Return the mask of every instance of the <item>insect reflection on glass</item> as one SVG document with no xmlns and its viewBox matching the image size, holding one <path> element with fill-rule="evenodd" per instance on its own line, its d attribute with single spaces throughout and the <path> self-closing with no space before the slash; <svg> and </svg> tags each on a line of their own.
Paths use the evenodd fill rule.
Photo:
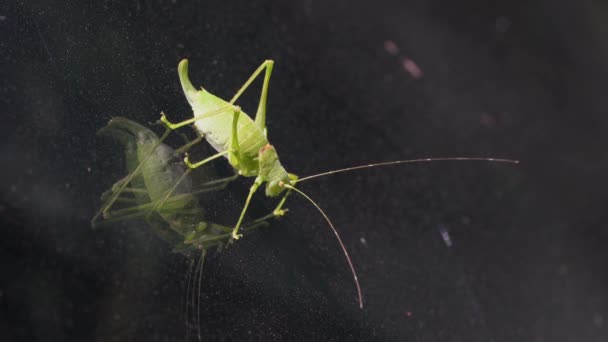
<svg viewBox="0 0 608 342">
<path fill-rule="evenodd" d="M 118 222 L 135 219 L 144 219 L 157 236 L 171 245 L 174 251 L 189 257 L 200 257 L 197 264 L 193 258 L 188 276 L 188 289 L 186 293 L 186 320 L 189 319 L 188 309 L 190 305 L 200 306 L 199 290 L 201 286 L 202 268 L 207 251 L 215 247 L 221 248 L 231 237 L 231 228 L 204 220 L 205 211 L 198 202 L 202 194 L 224 188 L 229 181 L 234 180 L 234 176 L 216 180 L 210 180 L 202 173 L 194 173 L 183 164 L 182 154 L 201 139 L 189 141 L 177 151 L 162 142 L 167 135 L 160 138 L 151 130 L 129 119 L 118 117 L 113 119 L 99 131 L 100 135 L 111 137 L 124 146 L 126 168 L 129 174 L 117 182 L 101 196 L 104 204 L 92 221 L 93 228 L 106 226 Z M 273 217 L 269 215 L 253 221 L 246 229 L 250 229 L 266 224 L 266 220 Z M 200 184 L 196 188 L 195 179 Z M 191 294 L 192 305 L 188 298 Z"/>
</svg>

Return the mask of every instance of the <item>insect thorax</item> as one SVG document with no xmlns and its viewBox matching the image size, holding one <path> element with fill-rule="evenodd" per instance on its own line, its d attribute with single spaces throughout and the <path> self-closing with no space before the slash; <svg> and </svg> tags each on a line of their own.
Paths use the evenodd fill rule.
<svg viewBox="0 0 608 342">
<path fill-rule="evenodd" d="M 275 148 L 272 145 L 268 144 L 259 150 L 259 161 L 260 167 L 259 176 L 263 181 L 267 182 L 266 191 L 266 196 L 273 197 L 277 196 L 285 190 L 279 183 L 291 184 L 289 175 L 280 162 Z"/>
</svg>

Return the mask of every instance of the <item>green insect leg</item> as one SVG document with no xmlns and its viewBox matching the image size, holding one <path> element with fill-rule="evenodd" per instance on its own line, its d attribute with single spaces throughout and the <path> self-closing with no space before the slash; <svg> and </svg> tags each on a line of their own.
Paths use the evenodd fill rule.
<svg viewBox="0 0 608 342">
<path fill-rule="evenodd" d="M 230 104 L 224 107 L 199 115 L 197 115 L 192 118 L 181 122 L 175 123 L 170 122 L 167 118 L 165 113 L 161 112 L 160 122 L 166 126 L 168 130 L 175 130 L 184 126 L 189 125 L 199 120 L 216 115 L 232 110 L 234 110 L 234 106 Z"/>
<path fill-rule="evenodd" d="M 240 115 L 240 107 L 237 106 L 234 111 L 233 115 L 232 126 L 231 139 L 229 159 L 231 165 L 237 169 L 240 162 L 240 150 L 238 136 L 238 122 Z"/>
<path fill-rule="evenodd" d="M 233 105 L 236 101 L 244 92 L 264 69 L 266 69 L 265 79 L 264 83 L 267 90 L 270 75 L 275 61 L 270 60 L 266 60 L 256 69 L 248 79 L 241 87 L 229 102 Z M 264 94 L 264 88 L 262 93 Z M 265 95 L 261 96 L 265 98 Z"/>
<path fill-rule="evenodd" d="M 266 136 L 266 127 L 265 123 L 266 115 L 266 108 L 269 83 L 274 64 L 274 61 L 270 60 L 266 60 L 260 65 L 243 85 L 235 95 L 229 102 L 233 105 L 236 101 L 242 94 L 261 73 L 265 69 L 265 74 L 259 103 L 258 108 L 256 113 L 255 122 L 258 127 L 263 130 Z"/>
<path fill-rule="evenodd" d="M 241 234 L 238 234 L 239 229 L 249 205 L 251 199 L 256 191 L 262 183 L 262 180 L 258 177 L 255 181 L 251 187 L 244 206 L 242 210 L 239 218 L 236 225 L 233 230 L 232 234 L 232 238 L 235 239 L 239 239 L 241 236 Z"/>
<path fill-rule="evenodd" d="M 267 131 L 265 122 L 266 118 L 266 108 L 268 92 L 270 78 L 273 68 L 274 62 L 270 60 L 266 60 L 262 65 L 266 65 L 266 70 L 261 94 L 257 112 L 256 113 L 255 122 L 258 127 L 263 130 L 265 136 L 267 136 Z"/>
</svg>

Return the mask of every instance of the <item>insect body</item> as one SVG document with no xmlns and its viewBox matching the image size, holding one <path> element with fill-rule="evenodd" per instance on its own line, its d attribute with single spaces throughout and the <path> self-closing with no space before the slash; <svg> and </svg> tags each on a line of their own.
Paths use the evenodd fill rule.
<svg viewBox="0 0 608 342">
<path fill-rule="evenodd" d="M 348 262 L 357 290 L 359 306 L 363 306 L 362 296 L 357 275 L 346 249 L 337 231 L 326 214 L 312 199 L 294 186 L 305 180 L 352 170 L 397 164 L 436 161 L 441 160 L 472 160 L 517 163 L 511 160 L 487 158 L 442 158 L 392 161 L 346 168 L 327 172 L 302 178 L 287 172 L 281 164 L 276 149 L 268 142 L 266 124 L 266 107 L 269 83 L 274 61 L 268 60 L 261 64 L 230 101 L 223 100 L 203 88 L 198 91 L 192 84 L 188 75 L 188 60 L 182 60 L 178 67 L 178 73 L 182 88 L 193 111 L 193 118 L 179 123 L 171 123 L 163 112 L 160 120 L 170 131 L 193 123 L 195 128 L 218 153 L 196 163 L 191 163 L 186 154 L 184 161 L 189 168 L 194 169 L 222 156 L 226 158 L 238 174 L 247 177 L 255 177 L 237 222 L 231 233 L 232 239 L 240 238 L 239 230 L 252 197 L 259 187 L 265 183 L 265 192 L 268 197 L 282 196 L 277 206 L 269 216 L 283 216 L 287 210 L 282 208 L 290 191 L 295 191 L 304 197 L 316 207 L 328 223 L 336 237 Z M 264 70 L 264 79 L 255 119 L 251 118 L 235 104 L 237 99 Z M 171 190 L 165 197 L 170 197 Z"/>
<path fill-rule="evenodd" d="M 186 157 L 186 164 L 192 168 L 196 168 L 220 156 L 225 156 L 239 174 L 248 177 L 256 177 L 237 223 L 233 230 L 232 236 L 235 240 L 241 236 L 238 232 L 252 196 L 261 185 L 266 182 L 265 194 L 270 197 L 277 197 L 287 188 L 295 184 L 297 176 L 288 173 L 281 164 L 275 149 L 268 141 L 265 123 L 266 113 L 266 102 L 270 75 L 272 71 L 273 62 L 268 60 L 262 64 L 239 91 L 231 101 L 227 102 L 217 97 L 204 89 L 198 90 L 192 85 L 188 75 L 188 60 L 182 60 L 178 67 L 179 78 L 185 95 L 193 110 L 194 118 L 177 124 L 171 124 L 163 113 L 161 120 L 168 128 L 173 129 L 192 123 L 198 131 L 218 153 L 198 163 L 192 165 Z M 264 69 L 265 77 L 258 109 L 254 121 L 238 107 L 233 104 L 244 91 Z M 283 215 L 282 207 L 289 192 L 286 193 L 273 213 L 278 216 Z"/>
</svg>

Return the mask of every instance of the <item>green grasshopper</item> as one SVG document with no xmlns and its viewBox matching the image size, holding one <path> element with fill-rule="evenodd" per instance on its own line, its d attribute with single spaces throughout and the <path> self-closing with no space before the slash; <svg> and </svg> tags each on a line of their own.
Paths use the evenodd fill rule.
<svg viewBox="0 0 608 342">
<path fill-rule="evenodd" d="M 203 88 L 197 90 L 192 84 L 188 75 L 188 62 L 185 58 L 178 64 L 178 74 L 183 91 L 193 111 L 193 118 L 179 123 L 173 123 L 168 120 L 165 114 L 161 113 L 160 121 L 167 127 L 168 131 L 192 124 L 199 134 L 218 152 L 200 162 L 192 163 L 186 154 L 184 162 L 190 169 L 194 169 L 220 157 L 225 157 L 239 176 L 255 177 L 237 222 L 232 231 L 232 239 L 237 240 L 242 236 L 239 231 L 251 200 L 258 188 L 266 182 L 265 193 L 267 197 L 281 197 L 278 204 L 269 216 L 283 216 L 287 210 L 282 208 L 291 191 L 297 192 L 309 201 L 322 215 L 335 235 L 346 258 L 356 286 L 359 306 L 363 308 L 363 300 L 361 290 L 356 272 L 345 246 L 330 219 L 314 200 L 294 186 L 306 180 L 332 174 L 366 168 L 398 164 L 447 160 L 471 160 L 516 163 L 518 161 L 490 158 L 431 158 L 412 160 L 404 160 L 358 166 L 335 170 L 301 178 L 292 173 L 288 173 L 281 164 L 277 152 L 267 139 L 266 116 L 266 108 L 269 83 L 274 64 L 273 60 L 266 60 L 260 65 L 233 97 L 230 101 L 223 100 Z M 234 104 L 242 94 L 263 71 L 264 78 L 259 103 L 254 120 Z"/>
</svg>

